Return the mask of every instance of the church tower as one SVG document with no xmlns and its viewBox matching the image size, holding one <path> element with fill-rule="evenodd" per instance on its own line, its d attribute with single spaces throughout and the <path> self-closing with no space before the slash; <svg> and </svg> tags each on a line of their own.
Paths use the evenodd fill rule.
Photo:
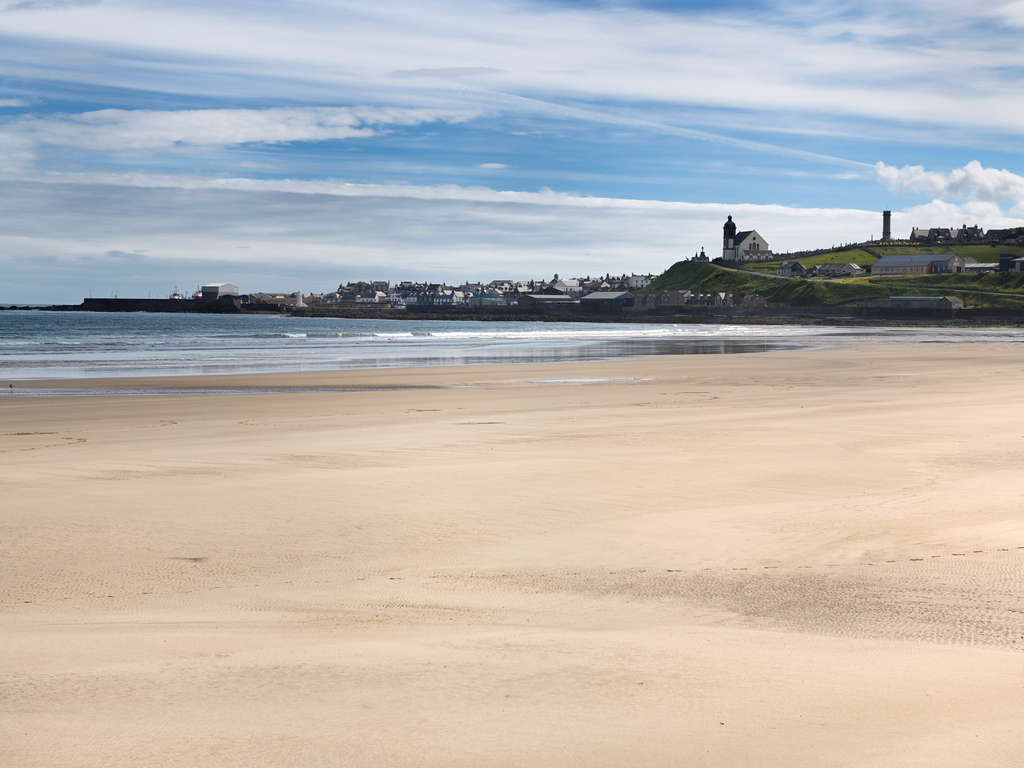
<svg viewBox="0 0 1024 768">
<path fill-rule="evenodd" d="M 735 249 L 735 239 L 737 230 L 737 226 L 733 221 L 730 214 L 723 228 L 723 259 L 732 260 L 736 258 Z"/>
</svg>

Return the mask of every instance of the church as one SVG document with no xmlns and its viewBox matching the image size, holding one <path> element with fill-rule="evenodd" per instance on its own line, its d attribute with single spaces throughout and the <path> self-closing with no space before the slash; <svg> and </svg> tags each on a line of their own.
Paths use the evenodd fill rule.
<svg viewBox="0 0 1024 768">
<path fill-rule="evenodd" d="M 722 258 L 729 261 L 744 262 L 771 261 L 774 257 L 766 241 L 754 230 L 737 232 L 737 227 L 730 214 L 723 228 L 723 253 Z"/>
</svg>

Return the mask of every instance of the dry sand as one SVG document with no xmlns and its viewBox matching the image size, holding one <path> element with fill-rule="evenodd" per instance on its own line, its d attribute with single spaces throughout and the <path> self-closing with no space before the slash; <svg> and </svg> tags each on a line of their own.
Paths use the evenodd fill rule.
<svg viewBox="0 0 1024 768">
<path fill-rule="evenodd" d="M 695 356 L 567 365 L 452 368 L 224 378 L 217 385 L 365 387 L 343 392 L 33 398 L 0 397 L 0 760 L 4 766 L 1014 766 L 1024 762 L 1024 425 L 1019 416 L 1024 380 L 1019 346 L 963 345 L 881 346 L 737 356 Z M 131 386 L 210 387 L 212 379 L 134 381 Z"/>
</svg>

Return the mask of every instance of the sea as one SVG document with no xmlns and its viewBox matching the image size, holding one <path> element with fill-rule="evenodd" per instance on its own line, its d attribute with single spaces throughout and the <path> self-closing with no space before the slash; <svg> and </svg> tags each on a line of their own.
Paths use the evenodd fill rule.
<svg viewBox="0 0 1024 768">
<path fill-rule="evenodd" d="M 58 312 L 36 311 L 0 311 L 0 381 L 9 384 L 29 380 L 318 371 L 426 366 L 569 362 L 655 355 L 770 353 L 781 350 L 806 349 L 854 343 L 908 341 L 932 343 L 1024 342 L 1024 332 L 1018 330 L 910 329 L 784 325 L 666 324 L 377 320 L 250 315 Z"/>
</svg>

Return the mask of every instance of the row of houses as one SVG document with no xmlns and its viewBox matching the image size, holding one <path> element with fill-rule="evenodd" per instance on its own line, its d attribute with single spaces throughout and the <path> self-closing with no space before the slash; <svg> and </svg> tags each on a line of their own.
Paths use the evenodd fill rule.
<svg viewBox="0 0 1024 768">
<path fill-rule="evenodd" d="M 832 263 L 815 266 L 808 268 L 798 262 L 783 262 L 775 271 L 776 275 L 788 277 L 802 277 L 810 275 L 830 278 L 843 277 L 855 277 L 860 276 L 866 271 L 855 263 Z"/>
<path fill-rule="evenodd" d="M 678 306 L 683 307 L 718 307 L 759 306 L 766 305 L 765 299 L 756 294 L 745 294 L 739 291 L 731 292 L 706 292 L 683 290 L 664 290 L 660 291 L 647 291 L 640 294 L 636 297 L 635 306 L 649 308 Z"/>
<path fill-rule="evenodd" d="M 960 228 L 930 228 L 926 229 L 914 227 L 909 238 L 912 243 L 928 244 L 933 245 L 948 244 L 1004 243 L 1024 239 L 1024 233 L 1017 229 L 991 229 L 986 232 L 980 227 L 976 226 L 969 227 L 965 224 Z"/>
<path fill-rule="evenodd" d="M 525 295 L 520 298 L 518 304 L 520 308 L 532 311 L 561 306 L 577 306 L 585 310 L 605 311 L 631 307 L 650 309 L 664 307 L 766 307 L 767 303 L 760 295 L 737 292 L 706 292 L 683 290 L 656 290 L 633 293 L 625 291 L 604 291 L 591 293 L 577 300 L 563 294 L 545 294 Z"/>
<path fill-rule="evenodd" d="M 1002 271 L 1024 271 L 1024 259 L 1012 254 L 1000 254 L 1000 261 L 979 263 L 974 258 L 949 253 L 945 254 L 894 254 L 881 257 L 869 270 L 872 276 L 921 276 L 943 274 L 972 274 Z M 853 263 L 824 264 L 808 268 L 798 262 L 782 262 L 775 271 L 776 275 L 787 277 L 798 277 L 815 276 L 831 278 L 840 277 L 856 277 L 864 274 L 866 270 Z"/>
<path fill-rule="evenodd" d="M 901 275 L 919 276 L 937 274 L 945 274 L 1005 272 L 1017 272 L 1024 271 L 1024 259 L 1012 254 L 999 254 L 999 262 L 978 262 L 973 258 L 950 253 L 940 254 L 889 255 L 879 259 L 871 268 L 871 275 Z"/>
<path fill-rule="evenodd" d="M 335 304 L 350 303 L 372 303 L 411 307 L 436 306 L 497 306 L 517 303 L 521 296 L 548 294 L 566 296 L 576 301 L 594 292 L 620 292 L 646 289 L 657 276 L 652 274 L 609 275 L 603 277 L 561 278 L 556 273 L 551 280 L 526 280 L 518 281 L 499 279 L 486 283 L 466 283 L 456 286 L 439 283 L 402 282 L 393 285 L 385 281 L 364 281 L 342 284 L 335 293 L 311 297 L 311 303 Z"/>
</svg>

